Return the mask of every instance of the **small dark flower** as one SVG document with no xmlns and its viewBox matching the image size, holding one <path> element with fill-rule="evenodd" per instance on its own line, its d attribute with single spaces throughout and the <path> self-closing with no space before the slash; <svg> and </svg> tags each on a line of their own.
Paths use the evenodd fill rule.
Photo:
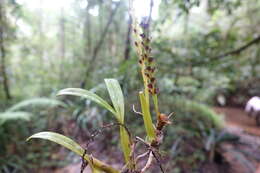
<svg viewBox="0 0 260 173">
<path fill-rule="evenodd" d="M 138 43 L 136 42 L 134 43 L 136 47 L 138 47 Z"/>
<path fill-rule="evenodd" d="M 146 86 L 148 86 L 148 88 L 152 89 L 153 88 L 153 84 L 150 83 Z"/>
<path fill-rule="evenodd" d="M 149 56 L 148 61 L 150 63 L 154 61 L 154 58 L 150 57 Z"/>
<path fill-rule="evenodd" d="M 150 66 L 146 67 L 147 72 L 148 71 L 151 71 L 152 70 L 151 66 Z"/>
<path fill-rule="evenodd" d="M 145 34 L 143 33 L 139 35 L 143 38 L 145 38 Z"/>
<path fill-rule="evenodd" d="M 152 84 L 153 83 L 154 83 L 156 79 L 153 77 L 151 79 Z"/>
<path fill-rule="evenodd" d="M 150 74 L 146 73 L 145 72 L 145 77 L 146 75 L 149 79 L 150 78 Z"/>
</svg>

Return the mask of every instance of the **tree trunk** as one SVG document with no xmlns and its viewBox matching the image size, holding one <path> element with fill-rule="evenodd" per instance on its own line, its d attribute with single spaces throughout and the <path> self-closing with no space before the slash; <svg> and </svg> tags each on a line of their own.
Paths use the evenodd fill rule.
<svg viewBox="0 0 260 173">
<path fill-rule="evenodd" d="M 1 60 L 0 69 L 1 75 L 3 79 L 3 88 L 6 98 L 6 99 L 10 100 L 12 98 L 10 92 L 8 80 L 8 77 L 6 71 L 6 53 L 4 39 L 4 28 L 5 24 L 4 13 L 4 8 L 3 3 L 4 2 L 0 3 L 0 50 Z"/>
<path fill-rule="evenodd" d="M 128 60 L 130 56 L 131 45 L 131 41 L 132 25 L 132 19 L 130 15 L 129 18 L 127 32 L 125 45 L 124 58 L 126 60 Z"/>
<path fill-rule="evenodd" d="M 64 13 L 64 9 L 62 6 L 61 10 L 60 23 L 60 71 L 59 69 L 60 73 L 60 80 L 61 82 L 64 78 L 64 68 L 63 63 L 65 59 L 66 48 L 65 41 L 65 20 Z"/>
<path fill-rule="evenodd" d="M 84 49 L 84 53 L 85 59 L 84 63 L 86 66 L 86 60 L 89 54 L 90 56 L 92 52 L 92 46 L 91 29 L 91 20 L 89 12 L 90 6 L 90 4 L 88 4 L 86 8 L 85 14 L 86 16 L 84 23 L 84 29 L 83 33 L 84 43 L 85 41 L 84 46 L 85 44 Z"/>
<path fill-rule="evenodd" d="M 85 88 L 86 83 L 88 78 L 90 74 L 89 74 L 94 68 L 94 64 L 96 60 L 98 54 L 104 42 L 106 36 L 108 32 L 110 26 L 113 21 L 115 15 L 118 8 L 119 8 L 120 2 L 118 2 L 115 7 L 112 11 L 109 17 L 109 19 L 103 31 L 100 35 L 100 38 L 98 42 L 94 48 L 92 56 L 88 66 L 87 66 L 84 78 L 82 82 L 81 83 L 81 88 Z"/>
</svg>

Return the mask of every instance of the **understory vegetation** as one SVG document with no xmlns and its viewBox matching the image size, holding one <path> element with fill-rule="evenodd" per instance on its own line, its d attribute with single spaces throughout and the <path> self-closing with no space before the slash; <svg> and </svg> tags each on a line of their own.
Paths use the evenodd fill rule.
<svg viewBox="0 0 260 173">
<path fill-rule="evenodd" d="M 0 173 L 53 171 L 73 163 L 80 163 L 79 172 L 84 169 L 85 159 L 94 172 L 122 172 L 126 171 L 179 173 L 180 172 L 203 172 L 213 169 L 217 172 L 230 172 L 230 166 L 225 159 L 223 145 L 239 141 L 237 136 L 227 131 L 225 116 L 215 112 L 214 107 L 223 106 L 242 108 L 251 96 L 260 96 L 260 2 L 256 0 L 245 1 L 241 0 L 155 0 L 133 0 L 132 8 L 128 0 L 70 0 L 66 1 L 36 0 L 1 0 L 0 5 Z M 33 134 L 32 138 L 44 138 L 60 144 L 67 140 L 66 136 L 78 143 L 72 146 L 64 145 L 81 156 L 79 156 L 49 141 L 35 140 L 25 141 Z M 152 157 L 154 162 L 149 163 Z M 57 142 L 55 137 L 61 140 Z"/>
</svg>

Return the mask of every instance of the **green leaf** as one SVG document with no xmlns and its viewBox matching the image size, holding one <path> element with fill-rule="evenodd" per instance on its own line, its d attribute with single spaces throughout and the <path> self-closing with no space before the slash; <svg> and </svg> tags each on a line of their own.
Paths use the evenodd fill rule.
<svg viewBox="0 0 260 173">
<path fill-rule="evenodd" d="M 84 156 L 84 159 L 88 161 L 91 165 L 91 167 L 94 173 L 106 172 L 109 173 L 119 173 L 119 171 L 101 161 L 86 154 L 85 155 L 84 154 L 84 149 L 78 144 L 71 139 L 63 135 L 57 133 L 51 132 L 42 132 L 35 134 L 26 139 L 28 140 L 35 138 L 45 139 L 56 143 L 59 144 L 72 151 L 79 155 L 80 157 Z"/>
<path fill-rule="evenodd" d="M 130 144 L 130 138 L 125 128 L 121 126 L 120 129 L 120 139 L 121 145 L 123 152 L 126 163 L 128 163 L 130 160 L 130 155 L 131 151 Z"/>
<path fill-rule="evenodd" d="M 55 99 L 43 98 L 35 98 L 31 99 L 25 100 L 14 105 L 7 110 L 8 112 L 12 112 L 22 109 L 26 107 L 33 106 L 40 106 L 44 107 L 48 106 L 52 107 L 57 106 L 61 106 L 66 107 L 66 105 L 62 102 Z"/>
<path fill-rule="evenodd" d="M 120 85 L 117 80 L 113 79 L 105 79 L 106 86 L 107 88 L 112 102 L 115 110 L 117 114 L 118 121 L 123 124 L 124 124 L 124 99 L 122 91 Z"/>
<path fill-rule="evenodd" d="M 141 105 L 143 116 L 144 123 L 147 135 L 148 138 L 150 142 L 154 139 L 155 139 L 155 131 L 151 117 L 149 105 L 148 107 L 145 96 L 143 92 L 139 92 L 139 94 Z"/>
<path fill-rule="evenodd" d="M 33 114 L 31 114 L 27 112 L 3 112 L 5 113 L 0 113 L 0 126 L 4 124 L 6 122 L 12 120 L 19 120 L 17 119 L 22 120 L 29 121 L 32 115 Z"/>
<path fill-rule="evenodd" d="M 64 89 L 58 92 L 57 96 L 66 95 L 78 96 L 83 97 L 92 101 L 107 109 L 109 111 L 115 115 L 116 115 L 116 113 L 112 106 L 110 105 L 104 100 L 100 97 L 94 93 L 87 90 L 82 89 L 78 88 L 66 88 L 68 89 Z"/>
<path fill-rule="evenodd" d="M 28 138 L 27 141 L 33 138 L 37 138 L 44 139 L 54 142 L 61 145 L 70 150 L 81 156 L 83 155 L 84 151 L 84 149 L 78 144 L 71 139 L 63 135 L 57 133 L 51 132 L 41 132 L 33 135 Z"/>
<path fill-rule="evenodd" d="M 120 123 L 124 124 L 124 99 L 122 91 L 120 85 L 118 81 L 114 79 L 105 79 L 105 81 L 110 97 L 117 114 L 117 118 L 119 122 Z M 131 153 L 130 144 L 130 138 L 125 128 L 121 126 L 120 129 L 120 140 L 126 163 L 128 163 L 130 159 L 130 151 Z"/>
</svg>

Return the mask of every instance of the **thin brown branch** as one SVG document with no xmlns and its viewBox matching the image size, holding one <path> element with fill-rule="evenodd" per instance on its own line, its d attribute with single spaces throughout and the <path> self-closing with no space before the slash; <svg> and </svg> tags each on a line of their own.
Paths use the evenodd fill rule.
<svg viewBox="0 0 260 173">
<path fill-rule="evenodd" d="M 243 51 L 255 44 L 258 44 L 260 41 L 260 35 L 258 36 L 249 42 L 242 46 L 236 49 L 225 53 L 211 58 L 212 59 L 219 59 L 230 55 L 234 55 L 239 54 Z"/>
</svg>

